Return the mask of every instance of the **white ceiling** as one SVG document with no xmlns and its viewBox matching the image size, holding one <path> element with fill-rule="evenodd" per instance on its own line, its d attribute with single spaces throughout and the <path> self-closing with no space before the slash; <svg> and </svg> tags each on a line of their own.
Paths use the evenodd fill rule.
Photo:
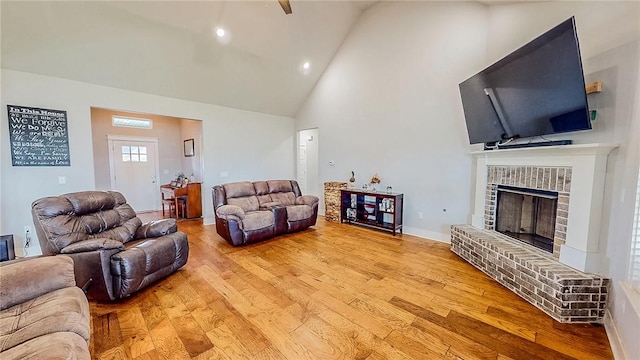
<svg viewBox="0 0 640 360">
<path fill-rule="evenodd" d="M 362 12 L 377 1 L 292 1 L 293 15 L 285 15 L 276 0 L 257 1 L 162 1 L 16 2 L 2 1 L 1 36 L 1 68 L 35 73 L 153 94 L 285 116 L 293 116 L 301 105 Z M 223 26 L 231 36 L 226 44 L 217 39 L 214 32 L 217 26 Z M 305 59 L 311 62 L 309 74 L 303 74 L 301 65 Z"/>
</svg>

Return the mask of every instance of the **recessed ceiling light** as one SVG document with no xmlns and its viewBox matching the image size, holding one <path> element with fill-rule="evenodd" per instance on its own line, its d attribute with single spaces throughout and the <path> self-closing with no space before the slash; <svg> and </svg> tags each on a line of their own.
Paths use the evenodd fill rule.
<svg viewBox="0 0 640 360">
<path fill-rule="evenodd" d="M 310 67 L 310 63 L 307 61 L 308 62 L 304 62 L 303 65 L 303 69 L 308 70 Z"/>
<path fill-rule="evenodd" d="M 225 31 L 223 28 L 217 28 L 216 31 L 216 35 L 219 37 L 224 37 L 226 32 Z"/>
</svg>

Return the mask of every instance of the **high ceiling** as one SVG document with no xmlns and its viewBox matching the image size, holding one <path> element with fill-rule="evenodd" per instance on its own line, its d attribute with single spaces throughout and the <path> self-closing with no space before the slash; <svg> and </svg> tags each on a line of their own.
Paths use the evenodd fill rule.
<svg viewBox="0 0 640 360">
<path fill-rule="evenodd" d="M 258 1 L 108 1 L 68 2 L 64 1 L 26 2 L 1 1 L 1 68 L 35 73 L 130 90 L 182 99 L 286 116 L 294 115 L 363 11 L 376 1 L 311 1 L 291 0 L 293 15 L 285 15 L 276 0 Z M 220 26 L 227 31 L 221 39 L 215 33 Z M 308 71 L 302 65 L 306 60 L 311 64 Z"/>
</svg>

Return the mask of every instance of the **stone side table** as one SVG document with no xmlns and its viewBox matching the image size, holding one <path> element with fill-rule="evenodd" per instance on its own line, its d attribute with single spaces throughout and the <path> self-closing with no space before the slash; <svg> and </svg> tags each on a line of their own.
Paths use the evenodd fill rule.
<svg viewBox="0 0 640 360">
<path fill-rule="evenodd" d="M 347 182 L 325 182 L 324 185 L 325 213 L 325 221 L 337 222 L 339 223 L 341 219 L 340 208 L 341 194 L 340 189 L 347 189 Z"/>
</svg>

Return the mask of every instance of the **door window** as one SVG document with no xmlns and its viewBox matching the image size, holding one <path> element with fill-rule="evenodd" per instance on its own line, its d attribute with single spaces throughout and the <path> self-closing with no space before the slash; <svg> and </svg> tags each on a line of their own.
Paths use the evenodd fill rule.
<svg viewBox="0 0 640 360">
<path fill-rule="evenodd" d="M 147 162 L 147 146 L 122 146 L 122 162 Z"/>
</svg>

